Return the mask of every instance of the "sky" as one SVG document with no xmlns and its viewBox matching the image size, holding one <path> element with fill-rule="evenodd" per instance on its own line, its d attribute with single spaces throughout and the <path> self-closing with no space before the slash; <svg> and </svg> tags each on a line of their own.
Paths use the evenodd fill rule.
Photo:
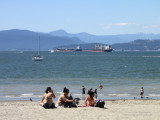
<svg viewBox="0 0 160 120">
<path fill-rule="evenodd" d="M 76 33 L 85 32 L 96 35 L 106 35 L 127 34 L 131 34 L 143 32 L 144 33 L 156 33 L 154 34 L 160 33 L 160 0 L 0 0 L 0 31 L 4 30 L 15 29 L 22 29 L 34 31 L 39 32 L 44 32 L 46 33 L 57 30 L 62 29 L 70 33 Z"/>
</svg>

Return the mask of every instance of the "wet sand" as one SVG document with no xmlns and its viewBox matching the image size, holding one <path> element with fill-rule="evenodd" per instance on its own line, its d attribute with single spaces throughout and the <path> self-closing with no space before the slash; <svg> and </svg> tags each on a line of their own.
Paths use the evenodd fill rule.
<svg viewBox="0 0 160 120">
<path fill-rule="evenodd" d="M 39 102 L 21 101 L 16 101 L 0 102 L 0 120 L 45 120 L 43 119 L 52 120 L 102 120 L 159 120 L 160 116 L 160 100 L 108 100 L 110 101 L 106 101 L 106 104 L 104 110 L 103 108 L 89 107 L 68 108 L 47 109 L 45 109 L 40 106 L 39 107 Z M 80 104 L 84 103 L 83 102 L 82 100 Z"/>
</svg>

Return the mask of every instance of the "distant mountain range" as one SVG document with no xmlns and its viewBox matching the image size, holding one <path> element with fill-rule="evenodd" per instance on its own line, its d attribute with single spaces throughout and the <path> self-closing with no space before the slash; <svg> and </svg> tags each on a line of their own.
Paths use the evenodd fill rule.
<svg viewBox="0 0 160 120">
<path fill-rule="evenodd" d="M 141 33 L 133 34 L 113 35 L 105 35 L 101 36 L 93 35 L 83 32 L 82 33 L 72 34 L 68 33 L 63 30 L 59 30 L 48 33 L 36 32 L 25 30 L 11 29 L 13 30 L 10 30 L 0 31 L 0 51 L 20 50 L 33 51 L 39 50 L 38 49 L 38 38 L 40 35 L 41 50 L 45 51 L 54 48 L 62 47 L 67 46 L 74 47 L 78 45 L 80 45 L 86 49 L 90 49 L 94 47 L 94 43 L 105 44 L 111 44 L 113 48 L 113 49 L 120 50 L 158 50 L 159 48 L 160 42 L 157 40 L 151 40 L 153 41 L 147 40 L 143 41 L 143 39 L 160 39 L 160 34 L 147 34 Z M 135 39 L 140 39 L 142 40 L 134 41 Z"/>
<path fill-rule="evenodd" d="M 140 40 L 131 41 L 133 42 L 123 43 L 114 44 L 111 46 L 114 50 L 115 51 L 160 51 L 160 39 L 158 40 L 144 40 L 138 39 Z M 94 46 L 96 45 L 101 45 L 103 46 L 108 44 L 92 43 L 88 43 L 86 44 L 81 44 L 81 48 L 84 50 L 88 50 L 86 49 L 90 50 L 96 47 Z M 75 48 L 78 46 L 76 45 L 67 45 L 65 46 L 60 46 L 58 47 L 65 48 Z M 57 48 L 56 46 L 55 50 Z"/>
<path fill-rule="evenodd" d="M 63 37 L 61 36 L 74 37 L 79 38 L 81 40 L 88 43 L 98 43 L 109 44 L 111 45 L 117 43 L 122 43 L 129 42 L 133 41 L 137 39 L 160 39 L 160 34 L 147 34 L 143 33 L 131 34 L 113 35 L 94 35 L 83 32 L 82 33 L 72 34 L 65 32 L 67 31 L 62 30 L 58 30 L 56 31 L 50 32 L 51 35 L 56 36 Z"/>
<path fill-rule="evenodd" d="M 78 38 L 72 37 L 73 38 L 64 36 L 63 37 L 55 36 L 50 35 L 50 34 L 35 32 L 30 31 L 26 30 L 22 30 L 12 29 L 14 30 L 10 30 L 0 31 L 0 49 L 1 51 L 16 50 L 34 50 L 32 51 L 38 50 L 38 40 L 40 35 L 41 50 L 48 50 L 53 48 L 54 47 L 64 45 L 76 44 L 80 44 L 85 43 Z"/>
<path fill-rule="evenodd" d="M 113 48 L 117 51 L 160 51 L 160 39 L 158 40 L 144 40 L 138 39 L 140 40 L 136 40 L 128 43 L 121 43 L 112 45 Z"/>
</svg>

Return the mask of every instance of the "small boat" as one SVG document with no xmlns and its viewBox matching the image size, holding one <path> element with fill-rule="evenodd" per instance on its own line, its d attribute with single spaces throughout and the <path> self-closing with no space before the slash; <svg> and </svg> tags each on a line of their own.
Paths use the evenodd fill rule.
<svg viewBox="0 0 160 120">
<path fill-rule="evenodd" d="M 43 56 L 40 56 L 40 38 L 39 36 L 38 49 L 39 47 L 38 51 L 38 55 L 35 55 L 33 58 L 32 56 L 32 60 L 37 61 L 42 61 L 43 60 Z"/>
<path fill-rule="evenodd" d="M 75 50 L 76 51 L 82 51 L 82 48 L 79 46 L 77 46 Z"/>
<path fill-rule="evenodd" d="M 32 60 L 37 61 L 42 61 L 43 60 L 43 56 L 38 55 L 33 57 L 32 56 Z"/>
<path fill-rule="evenodd" d="M 50 53 L 54 53 L 54 50 L 52 49 L 51 48 Z"/>
</svg>

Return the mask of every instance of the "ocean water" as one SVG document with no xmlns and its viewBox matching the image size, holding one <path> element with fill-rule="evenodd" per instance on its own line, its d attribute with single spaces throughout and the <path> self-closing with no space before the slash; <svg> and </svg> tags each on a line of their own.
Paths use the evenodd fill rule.
<svg viewBox="0 0 160 120">
<path fill-rule="evenodd" d="M 57 97 L 61 94 L 64 87 L 68 87 L 70 89 L 70 93 L 75 97 L 79 97 L 83 99 L 86 97 L 81 95 L 81 86 L 84 85 L 88 91 L 90 88 L 97 89 L 99 84 L 101 81 L 104 87 L 102 90 L 98 90 L 98 98 L 105 99 L 140 99 L 140 89 L 143 85 L 144 89 L 144 96 L 150 99 L 160 99 L 160 52 L 114 52 L 107 53 L 99 52 L 101 53 L 89 52 L 57 52 L 53 53 L 45 52 L 40 53 L 44 56 L 44 60 L 38 62 L 32 61 L 32 56 L 36 54 L 36 52 L 0 52 L 0 101 L 11 100 L 28 100 L 31 98 L 36 101 L 40 101 L 43 94 L 47 86 L 53 87 L 52 88 Z"/>
</svg>

